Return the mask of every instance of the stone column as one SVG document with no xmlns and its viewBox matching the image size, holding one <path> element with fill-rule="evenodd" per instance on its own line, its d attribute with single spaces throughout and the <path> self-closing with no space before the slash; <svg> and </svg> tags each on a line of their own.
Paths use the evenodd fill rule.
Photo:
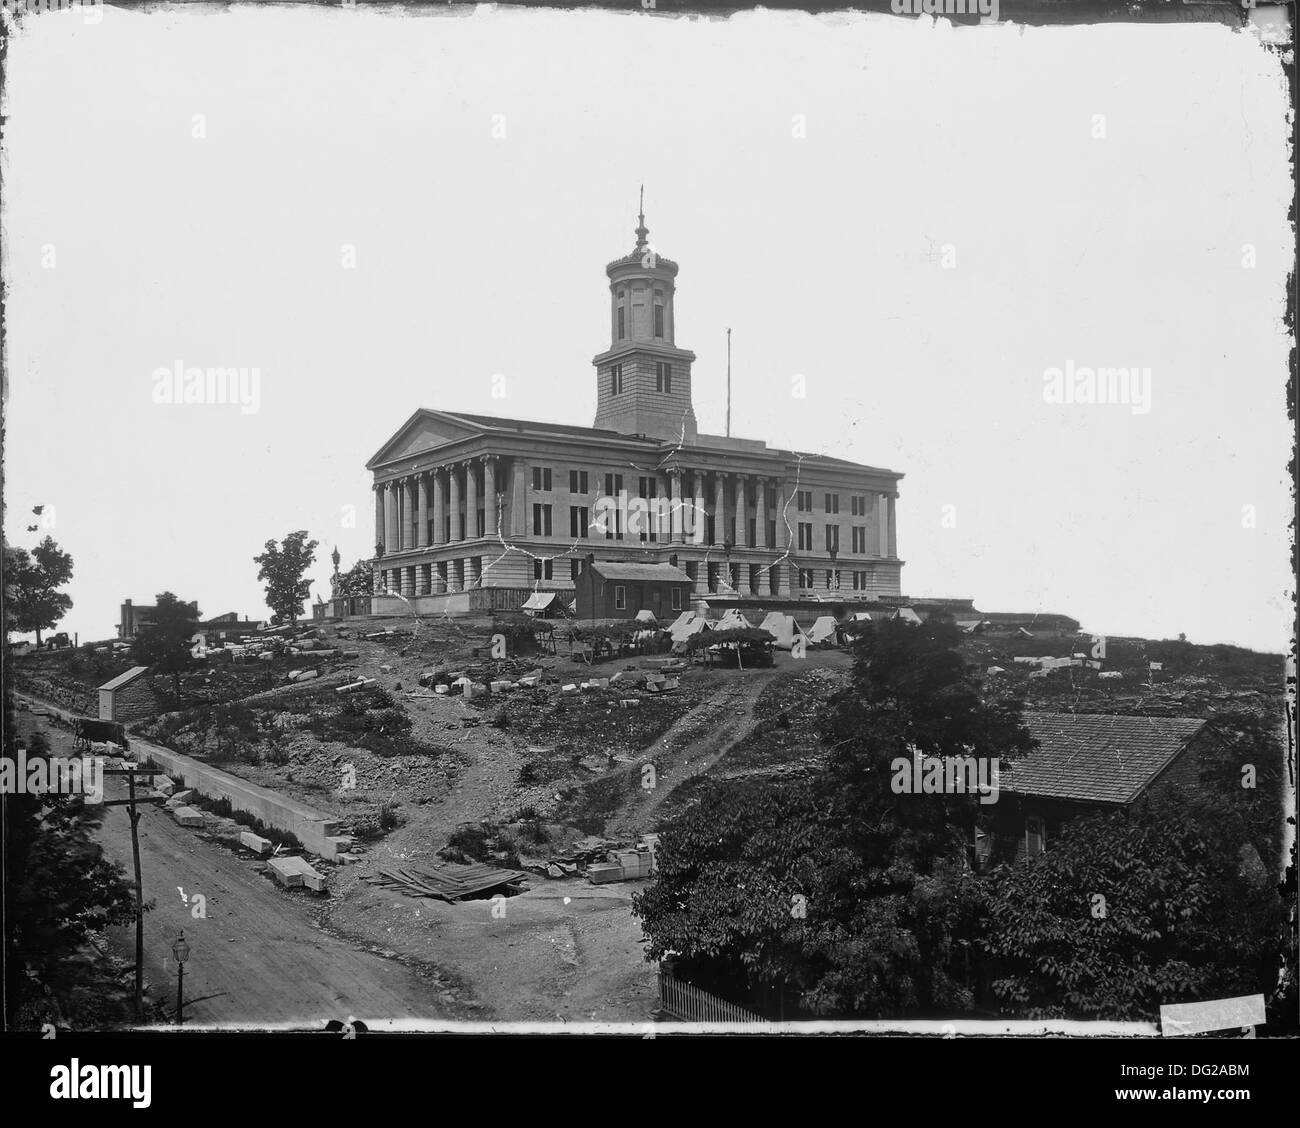
<svg viewBox="0 0 1300 1128">
<path fill-rule="evenodd" d="M 768 540 L 767 521 L 767 500 L 768 478 L 761 477 L 756 480 L 755 490 L 756 516 L 756 546 L 763 549 L 767 549 L 771 547 Z"/>
<path fill-rule="evenodd" d="M 478 503 L 478 490 L 475 464 L 475 460 L 469 460 L 464 463 L 466 479 L 466 539 L 477 539 L 478 535 L 477 515 Z"/>
<path fill-rule="evenodd" d="M 776 548 L 784 552 L 789 549 L 789 530 L 787 526 L 788 515 L 786 511 L 786 505 L 788 498 L 788 485 L 783 479 L 775 479 L 775 504 Z M 782 579 L 788 581 L 788 569 L 786 569 Z M 789 585 L 787 581 L 783 585 L 787 594 L 789 590 Z"/>
<path fill-rule="evenodd" d="M 897 537 L 895 504 L 897 495 L 891 492 L 887 499 L 887 539 L 888 557 L 893 558 L 897 557 Z"/>
<path fill-rule="evenodd" d="M 528 487 L 528 466 L 522 458 L 513 457 L 511 467 L 511 509 L 510 528 L 512 537 L 522 537 L 528 535 L 527 491 Z"/>
<path fill-rule="evenodd" d="M 460 518 L 461 492 L 459 478 L 460 468 L 458 464 L 453 464 L 448 467 L 450 500 L 449 504 L 450 516 L 450 541 L 457 542 L 462 539 L 460 531 Z"/>
<path fill-rule="evenodd" d="M 876 554 L 882 557 L 888 556 L 888 540 L 886 499 L 883 493 L 875 494 Z"/>
<path fill-rule="evenodd" d="M 433 536 L 432 544 L 436 546 L 446 543 L 444 528 L 446 509 L 444 494 L 445 490 L 442 468 L 436 468 L 431 472 L 432 480 L 432 503 Z"/>
<path fill-rule="evenodd" d="M 674 544 L 682 544 L 682 516 L 681 512 L 682 494 L 682 476 L 680 468 L 672 468 L 669 474 L 670 526 L 670 542 Z"/>
<path fill-rule="evenodd" d="M 722 544 L 725 540 L 725 475 L 720 472 L 715 472 L 714 477 L 715 483 L 714 524 L 714 544 Z"/>
<path fill-rule="evenodd" d="M 418 548 L 426 548 L 429 544 L 428 532 L 429 510 L 429 499 L 428 478 L 427 474 L 422 472 L 417 477 L 418 502 L 417 511 L 418 522 L 416 543 Z"/>
<path fill-rule="evenodd" d="M 484 460 L 484 488 L 485 532 L 488 537 L 494 538 L 498 536 L 498 509 L 496 483 L 496 455 L 485 455 Z"/>
<path fill-rule="evenodd" d="M 745 475 L 737 475 L 736 482 L 736 521 L 735 542 L 738 547 L 748 547 L 748 519 Z"/>
<path fill-rule="evenodd" d="M 375 483 L 372 488 L 374 493 L 375 507 L 375 536 L 374 541 L 375 545 L 384 544 L 385 532 L 384 494 L 382 485 Z"/>
<path fill-rule="evenodd" d="M 384 494 L 384 547 L 386 556 L 397 552 L 400 546 L 397 537 L 397 483 L 390 481 L 382 486 Z"/>
</svg>

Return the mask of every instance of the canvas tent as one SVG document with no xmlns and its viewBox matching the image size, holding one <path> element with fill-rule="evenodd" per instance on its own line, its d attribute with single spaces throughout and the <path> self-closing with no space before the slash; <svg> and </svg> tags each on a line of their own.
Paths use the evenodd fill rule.
<svg viewBox="0 0 1300 1128">
<path fill-rule="evenodd" d="M 533 592 L 520 609 L 525 613 L 537 616 L 559 615 L 564 613 L 564 604 L 557 592 Z"/>
<path fill-rule="evenodd" d="M 670 629 L 670 636 L 674 644 L 682 642 L 693 635 L 710 628 L 710 624 L 704 617 L 692 612 L 684 612 Z"/>
<path fill-rule="evenodd" d="M 819 616 L 807 633 L 808 640 L 815 645 L 820 644 L 834 643 L 836 639 L 836 622 L 833 616 Z"/>
<path fill-rule="evenodd" d="M 913 609 L 909 607 L 900 607 L 891 618 L 894 619 L 900 619 L 907 622 L 919 625 L 922 621 Z"/>
<path fill-rule="evenodd" d="M 760 629 L 765 630 L 772 634 L 776 640 L 774 648 L 787 651 L 792 649 L 795 639 L 803 637 L 806 641 L 807 636 L 793 616 L 774 611 L 766 616 L 760 625 Z"/>
<path fill-rule="evenodd" d="M 641 609 L 636 613 L 635 620 L 639 623 L 643 623 L 650 627 L 657 627 L 657 619 L 653 612 L 648 609 Z"/>
<path fill-rule="evenodd" d="M 722 630 L 729 629 L 750 629 L 754 626 L 737 608 L 729 608 L 723 615 L 716 625 L 716 629 Z"/>
</svg>

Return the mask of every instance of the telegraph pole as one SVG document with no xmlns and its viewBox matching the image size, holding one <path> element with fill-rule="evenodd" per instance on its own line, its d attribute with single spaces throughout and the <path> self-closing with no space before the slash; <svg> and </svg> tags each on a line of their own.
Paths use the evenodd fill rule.
<svg viewBox="0 0 1300 1128">
<path fill-rule="evenodd" d="M 134 1000 L 137 1021 L 143 1021 L 143 896 L 138 830 L 140 812 L 137 808 L 137 803 L 163 803 L 161 796 L 136 796 L 135 779 L 165 774 L 160 769 L 105 769 L 103 775 L 126 776 L 129 790 L 129 798 L 102 802 L 105 807 L 123 805 L 127 806 L 131 832 L 135 885 L 136 919 L 136 950 Z"/>
</svg>

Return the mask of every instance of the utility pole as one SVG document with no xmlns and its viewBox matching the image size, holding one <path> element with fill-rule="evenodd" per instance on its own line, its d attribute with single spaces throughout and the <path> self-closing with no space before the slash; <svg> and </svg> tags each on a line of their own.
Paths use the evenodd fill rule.
<svg viewBox="0 0 1300 1128">
<path fill-rule="evenodd" d="M 131 831 L 135 886 L 136 916 L 135 1010 L 137 1021 L 143 1021 L 143 895 L 139 845 L 137 828 L 140 817 L 137 803 L 160 803 L 164 801 L 160 796 L 135 796 L 135 777 L 149 777 L 164 774 L 160 769 L 105 769 L 103 775 L 127 776 L 129 797 L 125 799 L 106 801 L 100 804 L 105 807 L 127 805 Z"/>
<path fill-rule="evenodd" d="M 727 337 L 727 364 L 726 387 L 726 437 L 730 438 L 731 398 L 731 330 L 729 327 L 726 331 Z"/>
</svg>

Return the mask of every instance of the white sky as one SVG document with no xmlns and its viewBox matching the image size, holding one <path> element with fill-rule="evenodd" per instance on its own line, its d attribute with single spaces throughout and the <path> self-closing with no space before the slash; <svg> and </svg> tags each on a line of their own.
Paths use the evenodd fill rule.
<svg viewBox="0 0 1300 1128">
<path fill-rule="evenodd" d="M 346 566 L 372 550 L 374 524 L 366 461 L 417 406 L 590 424 L 596 401 L 590 358 L 608 344 L 607 262 L 631 249 L 639 183 L 655 249 L 679 262 L 677 344 L 696 351 L 695 406 L 702 432 L 723 431 L 725 327 L 733 328 L 733 433 L 904 471 L 897 517 L 905 593 L 973 597 L 982 610 L 1063 611 L 1093 630 L 1284 649 L 1290 633 L 1284 299 L 1290 256 L 1287 100 L 1278 55 L 1217 23 L 956 29 L 927 19 L 761 12 L 710 20 L 659 15 L 508 10 L 418 15 L 309 8 L 104 12 L 98 26 L 71 12 L 31 16 L 10 49 L 4 202 L 8 328 L 7 531 L 11 542 L 32 546 L 30 506 L 53 507 L 53 534 L 77 561 L 67 628 L 85 640 L 112 636 L 119 602 L 171 590 L 212 614 L 267 615 L 252 558 L 267 539 L 304 527 L 321 542 L 312 590 L 328 596 L 329 552 L 337 542 Z M 261 409 L 153 403 L 153 371 L 183 365 L 260 369 Z M 1044 370 L 1067 366 L 1151 368 L 1151 407 L 1044 403 Z M 492 374 L 505 374 L 507 398 L 492 398 Z M 342 268 L 342 245 L 355 245 L 357 269 Z"/>
</svg>

